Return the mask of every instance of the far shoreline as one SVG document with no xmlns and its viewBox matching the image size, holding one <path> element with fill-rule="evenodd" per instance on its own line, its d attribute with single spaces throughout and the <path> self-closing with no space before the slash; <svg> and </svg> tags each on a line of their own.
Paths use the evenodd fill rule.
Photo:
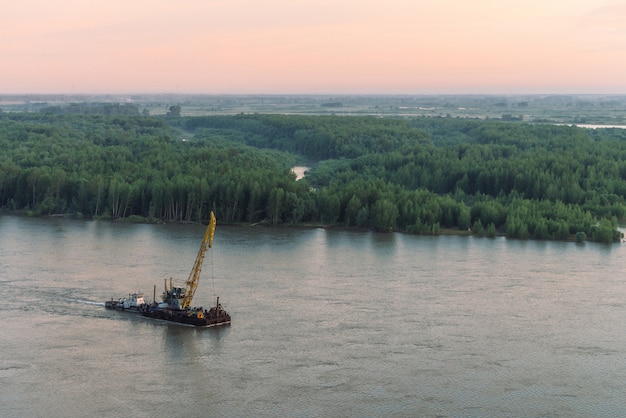
<svg viewBox="0 0 626 418">
<path fill-rule="evenodd" d="M 283 224 L 272 225 L 269 221 L 262 221 L 254 223 L 241 222 L 237 223 L 220 223 L 221 227 L 232 227 L 255 228 L 259 227 L 270 228 L 320 229 L 359 232 L 371 232 L 377 234 L 381 234 L 398 233 L 407 235 L 424 236 L 458 236 L 482 238 L 494 238 L 501 237 L 508 238 L 504 233 L 498 231 L 494 234 L 490 235 L 486 234 L 475 234 L 469 229 L 465 230 L 461 230 L 454 228 L 439 228 L 436 233 L 415 233 L 393 229 L 389 231 L 377 231 L 373 229 L 355 226 L 348 226 L 341 224 L 309 223 Z M 12 211 L 5 209 L 0 209 L 0 216 L 5 215 L 22 217 L 37 218 L 65 219 L 89 221 L 98 221 L 135 224 L 170 225 L 204 225 L 204 222 L 192 221 L 169 221 L 153 218 L 145 218 L 140 216 L 132 215 L 128 217 L 115 219 L 105 216 L 86 216 L 79 214 L 54 214 L 40 215 L 30 214 L 24 211 Z M 526 239 L 516 238 L 510 238 L 515 240 L 526 240 L 552 242 L 574 242 L 578 243 L 593 242 L 597 242 L 586 239 L 580 242 L 576 241 L 575 235 L 571 235 L 563 239 L 540 239 L 530 236 Z M 608 244 L 620 243 L 624 242 L 623 238 Z"/>
</svg>

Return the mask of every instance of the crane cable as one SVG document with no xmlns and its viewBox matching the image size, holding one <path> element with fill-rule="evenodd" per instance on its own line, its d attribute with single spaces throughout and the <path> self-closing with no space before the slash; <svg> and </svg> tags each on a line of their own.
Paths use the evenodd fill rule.
<svg viewBox="0 0 626 418">
<path fill-rule="evenodd" d="M 215 289 L 214 271 L 213 256 L 213 251 L 210 251 L 211 263 L 211 270 L 212 270 L 211 274 L 212 286 L 213 296 L 216 296 Z"/>
</svg>

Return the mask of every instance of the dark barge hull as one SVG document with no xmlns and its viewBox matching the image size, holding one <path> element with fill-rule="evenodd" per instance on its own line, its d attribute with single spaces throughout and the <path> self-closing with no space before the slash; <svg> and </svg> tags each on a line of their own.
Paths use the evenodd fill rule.
<svg viewBox="0 0 626 418">
<path fill-rule="evenodd" d="M 159 309 L 150 310 L 141 312 L 142 316 L 153 319 L 171 322 L 183 325 L 198 327 L 213 327 L 230 325 L 231 321 L 230 315 L 226 313 L 216 316 L 199 318 L 195 315 L 191 315 L 188 311 L 167 310 Z"/>
</svg>

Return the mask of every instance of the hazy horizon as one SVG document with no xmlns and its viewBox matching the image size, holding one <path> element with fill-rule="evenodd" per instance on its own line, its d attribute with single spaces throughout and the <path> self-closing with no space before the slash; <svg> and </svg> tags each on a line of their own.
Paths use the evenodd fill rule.
<svg viewBox="0 0 626 418">
<path fill-rule="evenodd" d="M 582 95 L 626 94 L 626 2 L 595 0 L 528 0 L 523 3 L 505 0 L 495 3 L 485 0 L 468 1 L 362 0 L 314 0 L 253 2 L 249 0 L 212 1 L 114 0 L 91 5 L 77 0 L 25 0 L 0 6 L 0 33 L 6 41 L 0 47 L 0 94 L 60 94 L 67 95 L 140 94 L 267 95 L 499 95 L 549 94 Z"/>
<path fill-rule="evenodd" d="M 306 97 L 331 99 L 350 98 L 410 98 L 465 97 L 559 97 L 626 97 L 626 93 L 570 93 L 566 92 L 560 93 L 448 93 L 330 93 L 220 93 L 182 92 L 123 92 L 64 92 L 60 91 L 47 93 L 31 92 L 0 93 L 0 98 L 21 97 L 52 97 L 56 96 L 63 97 L 104 97 L 131 98 L 136 96 L 143 97 L 175 96 L 188 97 L 240 97 L 244 98 L 265 97 L 289 98 Z"/>
</svg>

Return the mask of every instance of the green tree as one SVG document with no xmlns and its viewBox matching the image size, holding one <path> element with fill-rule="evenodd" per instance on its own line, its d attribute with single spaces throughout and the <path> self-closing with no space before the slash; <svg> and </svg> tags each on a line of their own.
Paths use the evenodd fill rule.
<svg viewBox="0 0 626 418">
<path fill-rule="evenodd" d="M 284 189 L 280 188 L 273 188 L 269 196 L 267 212 L 273 225 L 277 225 L 281 219 L 282 214 L 284 209 L 285 193 Z"/>
<path fill-rule="evenodd" d="M 374 228 L 378 231 L 382 231 L 387 232 L 391 231 L 395 228 L 398 215 L 398 208 L 393 202 L 387 199 L 377 200 L 374 206 L 372 215 Z"/>
<path fill-rule="evenodd" d="M 459 230 L 468 230 L 471 225 L 471 215 L 470 210 L 462 201 L 459 205 L 459 215 L 457 221 L 457 225 Z"/>
<path fill-rule="evenodd" d="M 355 195 L 352 195 L 346 207 L 345 220 L 347 226 L 357 225 L 357 219 L 359 212 L 363 207 L 361 200 Z"/>
<path fill-rule="evenodd" d="M 180 105 L 173 105 L 169 107 L 168 111 L 167 116 L 172 117 L 180 117 L 182 109 Z"/>
</svg>

